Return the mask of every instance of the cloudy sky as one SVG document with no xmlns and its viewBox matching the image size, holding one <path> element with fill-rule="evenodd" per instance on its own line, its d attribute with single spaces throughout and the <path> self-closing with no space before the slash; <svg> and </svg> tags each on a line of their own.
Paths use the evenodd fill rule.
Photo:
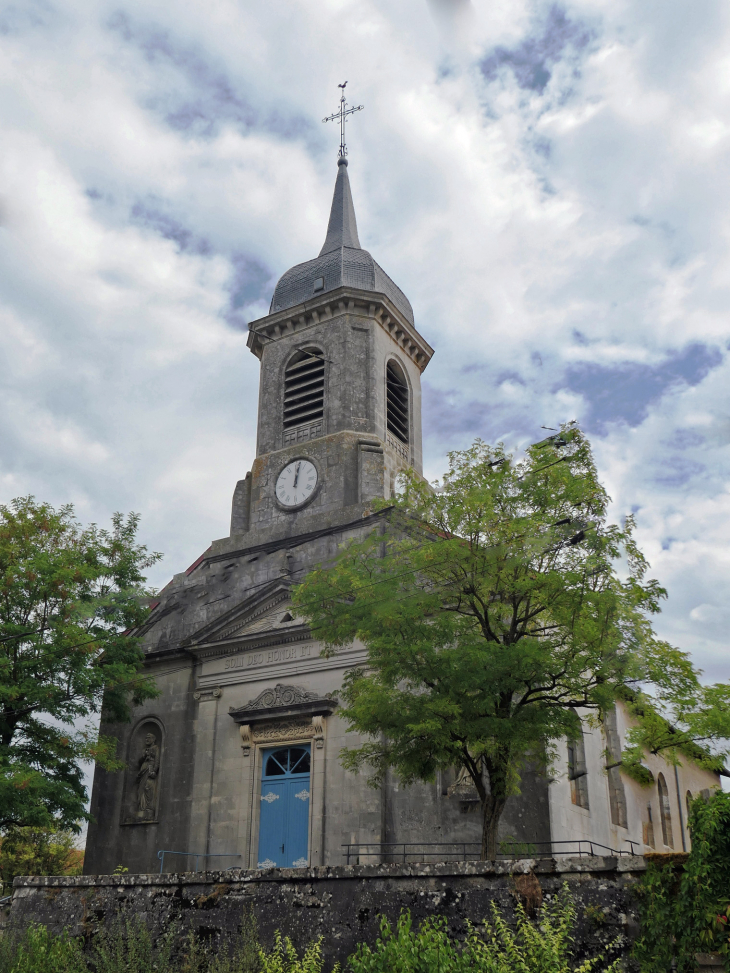
<svg viewBox="0 0 730 973">
<path fill-rule="evenodd" d="M 289 266 L 316 255 L 323 241 L 336 168 L 337 130 L 320 119 L 337 108 L 337 83 L 347 79 L 350 99 L 366 105 L 349 126 L 350 170 L 361 241 L 409 296 L 421 331 L 437 352 L 424 377 L 426 473 L 434 479 L 444 468 L 446 451 L 480 437 L 522 446 L 562 420 L 579 419 L 591 434 L 616 517 L 635 511 L 642 545 L 670 596 L 658 629 L 694 655 L 710 678 L 728 678 L 730 547 L 730 7 L 722 0 L 567 0 L 316 0 L 206 0 L 5 0 L 0 3 L 0 501 L 29 492 L 54 503 L 74 501 L 81 519 L 105 523 L 113 510 L 141 512 L 143 540 L 166 557 L 151 580 L 160 585 L 227 532 L 232 489 L 253 459 L 259 363 L 245 348 L 246 323 L 266 313 L 274 282 Z"/>
</svg>

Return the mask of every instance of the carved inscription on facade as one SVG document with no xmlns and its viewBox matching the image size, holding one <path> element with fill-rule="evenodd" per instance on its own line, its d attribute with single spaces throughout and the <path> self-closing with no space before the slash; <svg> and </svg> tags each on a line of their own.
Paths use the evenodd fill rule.
<svg viewBox="0 0 730 973">
<path fill-rule="evenodd" d="M 278 663 L 310 658 L 312 654 L 312 645 L 294 645 L 240 655 L 225 659 L 224 666 L 225 670 L 248 669 Z"/>
</svg>

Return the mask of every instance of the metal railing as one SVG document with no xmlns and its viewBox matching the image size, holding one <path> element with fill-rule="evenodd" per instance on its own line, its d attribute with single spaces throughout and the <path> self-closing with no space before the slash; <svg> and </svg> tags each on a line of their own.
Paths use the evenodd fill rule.
<svg viewBox="0 0 730 973">
<path fill-rule="evenodd" d="M 341 845 L 346 864 L 364 864 L 373 859 L 378 860 L 370 863 L 417 863 L 480 860 L 481 842 L 421 842 L 415 843 L 385 842 L 381 843 L 354 843 Z M 614 856 L 621 857 L 634 855 L 636 842 L 627 840 L 631 850 L 618 850 L 591 840 L 582 840 L 547 842 L 524 842 L 518 841 L 500 842 L 500 849 L 497 855 L 497 860 L 515 860 L 523 858 L 552 858 L 557 855 L 584 857 Z"/>
<path fill-rule="evenodd" d="M 198 871 L 198 861 L 200 858 L 227 857 L 241 858 L 240 854 L 231 853 L 225 854 L 208 854 L 189 852 L 182 852 L 164 849 L 166 850 L 158 850 L 157 856 L 160 861 L 160 874 L 163 873 L 165 855 L 175 855 L 195 858 L 195 867 L 192 871 Z M 237 867 L 235 865 L 231 866 L 227 866 L 226 870 Z"/>
</svg>

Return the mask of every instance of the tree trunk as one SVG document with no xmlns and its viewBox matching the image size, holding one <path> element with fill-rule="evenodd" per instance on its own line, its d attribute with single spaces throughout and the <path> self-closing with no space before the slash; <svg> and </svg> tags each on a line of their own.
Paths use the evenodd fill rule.
<svg viewBox="0 0 730 973">
<path fill-rule="evenodd" d="M 481 799 L 483 819 L 481 851 L 481 860 L 496 860 L 498 852 L 498 827 L 506 802 L 508 789 L 509 758 L 506 754 L 495 760 L 487 758 L 483 759 L 484 766 L 488 773 L 489 779 L 489 792 Z"/>
<path fill-rule="evenodd" d="M 483 821 L 481 845 L 481 860 L 496 860 L 498 852 L 498 826 L 506 802 L 493 799 L 490 793 L 486 802 L 482 804 Z"/>
</svg>

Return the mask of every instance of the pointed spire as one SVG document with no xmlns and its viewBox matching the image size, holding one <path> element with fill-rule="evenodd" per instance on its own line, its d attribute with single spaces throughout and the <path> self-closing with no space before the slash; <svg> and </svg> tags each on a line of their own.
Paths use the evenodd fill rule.
<svg viewBox="0 0 730 973">
<path fill-rule="evenodd" d="M 338 169 L 326 239 L 320 252 L 321 256 L 333 250 L 345 247 L 361 249 L 357 231 L 356 219 L 347 170 L 347 158 L 341 157 L 338 160 Z"/>
</svg>

